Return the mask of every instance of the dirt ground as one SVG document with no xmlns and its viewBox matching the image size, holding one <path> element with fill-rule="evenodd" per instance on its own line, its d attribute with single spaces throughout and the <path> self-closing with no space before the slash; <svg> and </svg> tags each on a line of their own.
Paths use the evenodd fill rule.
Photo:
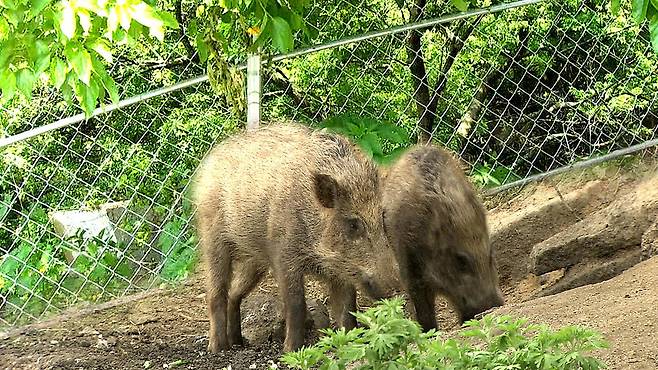
<svg viewBox="0 0 658 370">
<path fill-rule="evenodd" d="M 584 175 L 566 177 L 527 187 L 521 191 L 487 200 L 493 243 L 497 251 L 502 286 L 506 297 L 506 305 L 495 311 L 529 318 L 533 322 L 558 326 L 577 324 L 597 329 L 609 340 L 611 347 L 596 354 L 612 369 L 658 369 L 658 342 L 655 335 L 658 323 L 658 256 L 628 268 L 620 268 L 609 274 L 582 274 L 586 269 L 594 269 L 603 260 L 617 257 L 613 254 L 600 256 L 541 275 L 529 273 L 534 246 L 557 235 L 568 234 L 573 225 L 606 209 L 653 170 L 619 175 L 619 168 L 602 168 Z M 221 369 L 229 366 L 233 369 L 265 369 L 280 356 L 281 323 L 277 315 L 276 289 L 269 278 L 243 304 L 243 331 L 250 344 L 218 355 L 206 353 L 208 323 L 206 315 L 203 284 L 200 273 L 175 288 L 158 289 L 98 306 L 72 309 L 46 321 L 0 333 L 0 368 L 5 369 Z M 308 297 L 315 321 L 327 319 L 323 304 L 325 298 L 322 287 L 309 281 Z M 443 300 L 439 300 L 438 321 L 443 331 L 452 331 L 458 328 L 454 313 Z M 566 291 L 542 297 L 542 292 L 550 291 L 575 272 L 579 274 Z M 640 245 L 629 241 L 629 251 L 639 250 Z"/>
</svg>

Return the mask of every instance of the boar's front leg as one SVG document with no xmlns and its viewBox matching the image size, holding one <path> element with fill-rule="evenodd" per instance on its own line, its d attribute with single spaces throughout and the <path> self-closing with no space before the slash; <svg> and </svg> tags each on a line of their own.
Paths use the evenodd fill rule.
<svg viewBox="0 0 658 370">
<path fill-rule="evenodd" d="M 289 352 L 294 351 L 303 346 L 304 342 L 306 311 L 306 307 L 304 285 L 304 276 L 301 271 L 286 266 L 278 275 L 277 281 L 283 302 L 286 330 L 283 352 Z"/>
<path fill-rule="evenodd" d="M 330 304 L 331 312 L 338 326 L 349 330 L 356 327 L 356 317 L 350 313 L 352 312 L 356 312 L 356 291 L 354 285 L 333 281 L 329 282 L 331 304 Z"/>
<path fill-rule="evenodd" d="M 412 301 L 413 302 L 417 320 L 425 332 L 437 328 L 437 324 L 435 314 L 435 291 L 430 287 L 417 281 L 413 281 L 410 285 L 409 290 L 409 294 Z"/>
</svg>

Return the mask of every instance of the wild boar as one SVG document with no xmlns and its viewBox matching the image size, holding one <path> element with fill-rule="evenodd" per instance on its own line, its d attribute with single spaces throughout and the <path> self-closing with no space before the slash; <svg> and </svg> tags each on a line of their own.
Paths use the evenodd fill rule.
<svg viewBox="0 0 658 370">
<path fill-rule="evenodd" d="M 418 145 L 411 148 L 389 167 L 384 169 L 384 209 L 385 229 L 399 265 L 401 281 L 414 305 L 417 320 L 426 331 L 437 327 L 435 315 L 435 297 L 438 293 L 446 296 L 456 309 L 462 322 L 490 308 L 504 304 L 503 297 L 499 287 L 497 269 L 493 248 L 490 243 L 485 210 L 474 189 L 457 162 L 447 151 L 431 145 Z"/>
<path fill-rule="evenodd" d="M 241 133 L 225 141 L 213 149 L 204 160 L 197 174 L 195 188 L 197 229 L 207 270 L 207 296 L 210 321 L 209 350 L 215 352 L 242 343 L 240 309 L 240 302 L 259 282 L 266 273 L 271 270 L 282 298 L 286 328 L 283 351 L 296 350 L 304 344 L 304 326 L 306 310 L 304 276 L 309 274 L 321 278 L 329 286 L 332 312 L 339 325 L 350 329 L 357 324 L 350 312 L 356 311 L 356 286 L 376 300 L 383 295 L 373 276 L 375 256 L 388 245 L 383 226 L 383 212 L 379 171 L 374 163 L 345 138 L 328 132 L 311 130 L 297 123 L 268 124 L 254 131 Z"/>
</svg>

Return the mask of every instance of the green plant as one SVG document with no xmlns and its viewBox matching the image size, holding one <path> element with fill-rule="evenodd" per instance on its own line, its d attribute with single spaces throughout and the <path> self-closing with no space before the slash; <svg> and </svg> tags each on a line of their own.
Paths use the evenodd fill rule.
<svg viewBox="0 0 658 370">
<path fill-rule="evenodd" d="M 520 178 L 517 174 L 505 166 L 499 165 L 493 168 L 486 162 L 483 164 L 479 164 L 474 166 L 470 177 L 476 186 L 483 188 L 489 188 L 501 185 L 508 182 L 519 180 Z"/>
<path fill-rule="evenodd" d="M 410 144 L 410 138 L 404 129 L 391 123 L 383 122 L 370 118 L 346 114 L 330 118 L 322 122 L 319 126 L 344 135 L 352 139 L 368 154 L 379 163 L 389 163 L 399 156 Z"/>
<path fill-rule="evenodd" d="M 184 218 L 176 218 L 166 223 L 163 228 L 158 245 L 161 253 L 165 256 L 162 268 L 160 272 L 161 278 L 166 281 L 175 281 L 187 278 L 197 262 L 196 237 L 189 229 L 188 223 L 191 213 L 191 204 L 184 202 L 183 212 Z"/>
<path fill-rule="evenodd" d="M 486 315 L 482 320 L 472 320 L 465 323 L 466 330 L 460 333 L 457 339 L 443 339 L 435 330 L 424 334 L 417 322 L 404 318 L 402 298 L 381 301 L 363 313 L 356 313 L 357 320 L 364 326 L 349 331 L 328 329 L 323 331 L 324 335 L 316 345 L 283 355 L 282 361 L 293 368 L 304 369 L 318 368 L 323 369 L 498 369 L 597 369 L 605 367 L 600 361 L 583 353 L 596 349 L 603 348 L 607 345 L 598 333 L 581 327 L 570 326 L 554 331 L 543 325 L 531 325 L 524 319 L 515 319 L 509 316 Z"/>
<path fill-rule="evenodd" d="M 163 42 L 166 27 L 177 28 L 177 23 L 170 14 L 155 9 L 151 4 L 141 0 L 113 1 L 85 0 L 1 0 L 0 5 L 0 88 L 2 92 L 0 102 L 7 103 L 17 91 L 29 98 L 37 85 L 45 84 L 58 88 L 69 103 L 73 94 L 88 115 L 93 111 L 99 98 L 102 103 L 107 91 L 114 102 L 118 101 L 118 90 L 114 80 L 106 71 L 105 63 L 112 63 L 113 46 L 124 44 L 136 45 L 143 36 L 156 38 Z"/>
</svg>

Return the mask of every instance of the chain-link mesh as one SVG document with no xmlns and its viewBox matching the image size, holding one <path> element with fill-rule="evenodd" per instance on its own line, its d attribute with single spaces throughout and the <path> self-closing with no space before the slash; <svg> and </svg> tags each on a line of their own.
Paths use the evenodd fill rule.
<svg viewBox="0 0 658 370">
<path fill-rule="evenodd" d="M 643 30 L 623 17 L 614 17 L 605 9 L 606 2 L 546 2 L 456 21 L 415 32 L 395 33 L 275 62 L 263 68 L 263 119 L 292 119 L 309 123 L 344 122 L 357 141 L 383 156 L 413 142 L 434 140 L 455 151 L 468 166 L 470 175 L 477 184 L 491 187 L 543 173 L 581 160 L 657 139 L 658 64 Z M 156 97 L 3 148 L 0 188 L 0 324 L 14 325 L 31 321 L 81 300 L 101 301 L 188 276 L 196 257 L 196 240 L 190 226 L 193 208 L 185 196 L 190 178 L 204 154 L 212 145 L 243 126 L 244 117 L 233 113 L 205 82 Z M 443 8 L 401 8 L 395 1 L 346 1 L 314 5 L 306 19 L 319 30 L 316 42 L 320 43 L 414 21 L 416 16 L 426 18 L 447 13 Z M 123 50 L 110 69 L 125 99 L 202 74 L 204 69 L 188 61 L 190 57 L 186 43 L 170 41 L 158 49 Z M 57 93 L 44 91 L 30 102 L 17 100 L 0 111 L 5 137 L 79 113 L 79 108 L 60 103 Z M 375 135 L 384 123 L 403 128 L 407 137 Z"/>
</svg>

